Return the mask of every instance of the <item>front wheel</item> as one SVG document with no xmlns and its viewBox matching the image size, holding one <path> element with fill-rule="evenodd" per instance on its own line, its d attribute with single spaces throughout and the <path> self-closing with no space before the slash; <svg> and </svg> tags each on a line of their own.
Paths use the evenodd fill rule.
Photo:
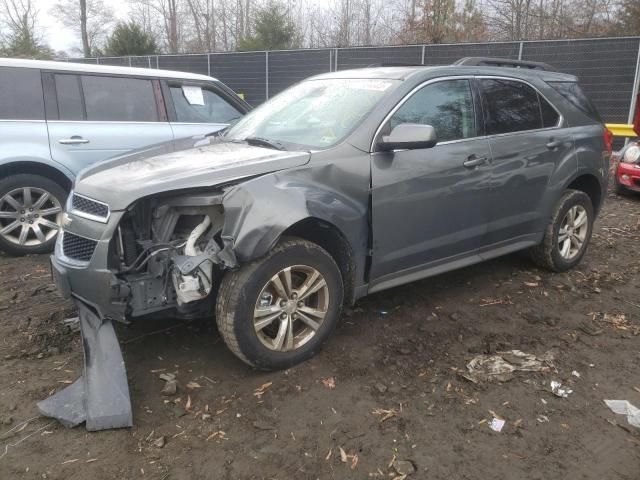
<svg viewBox="0 0 640 480">
<path fill-rule="evenodd" d="M 341 273 L 333 258 L 323 249 L 312 242 L 295 238 L 288 238 L 280 241 L 269 254 L 234 271 L 226 273 L 221 283 L 216 306 L 216 317 L 218 328 L 226 344 L 237 357 L 252 366 L 267 370 L 288 368 L 313 356 L 335 327 L 340 315 L 344 294 Z"/>
<path fill-rule="evenodd" d="M 0 180 L 0 248 L 10 254 L 17 255 L 48 252 L 52 250 L 61 224 L 64 203 L 68 193 L 57 183 L 47 178 L 38 175 L 26 174 L 19 174 Z"/>
<path fill-rule="evenodd" d="M 594 218 L 594 210 L 590 199 L 584 192 L 576 190 L 568 190 L 563 195 L 557 205 L 546 229 L 542 243 L 531 249 L 531 257 L 536 264 L 544 268 L 557 272 L 567 271 L 577 265 L 585 254 L 592 233 Z"/>
</svg>

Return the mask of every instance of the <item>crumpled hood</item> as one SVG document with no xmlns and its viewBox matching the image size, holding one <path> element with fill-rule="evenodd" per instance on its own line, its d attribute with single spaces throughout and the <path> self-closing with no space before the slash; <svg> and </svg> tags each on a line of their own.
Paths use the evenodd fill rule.
<svg viewBox="0 0 640 480">
<path fill-rule="evenodd" d="M 303 165 L 309 161 L 311 155 L 307 152 L 298 152 L 281 151 L 239 143 L 224 143 L 212 138 L 201 138 L 195 142 L 195 148 L 175 151 L 175 145 L 165 144 L 132 154 L 114 158 L 83 170 L 76 179 L 74 191 L 82 195 L 107 203 L 112 211 L 125 209 L 137 199 L 158 193 L 188 188 L 209 187 L 239 179 Z"/>
</svg>

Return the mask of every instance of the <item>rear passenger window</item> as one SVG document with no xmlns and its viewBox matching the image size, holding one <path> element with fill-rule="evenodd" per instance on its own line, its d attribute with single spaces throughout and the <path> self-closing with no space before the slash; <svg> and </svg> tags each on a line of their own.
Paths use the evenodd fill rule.
<svg viewBox="0 0 640 480">
<path fill-rule="evenodd" d="M 537 129 L 553 125 L 553 108 L 545 101 L 544 112 L 541 105 L 538 93 L 531 87 L 522 82 L 502 79 L 480 79 L 479 81 L 484 97 L 485 122 L 488 135 L 500 134 Z M 547 118 L 543 124 L 543 117 Z"/>
<path fill-rule="evenodd" d="M 427 85 L 414 94 L 395 112 L 390 121 L 391 129 L 402 123 L 413 123 L 433 126 L 436 132 L 438 142 L 457 140 L 476 136 L 475 120 L 472 95 L 469 80 L 446 80 Z"/>
<path fill-rule="evenodd" d="M 572 104 L 584 113 L 593 119 L 601 123 L 602 123 L 602 119 L 595 107 L 576 82 L 547 82 L 553 88 Z"/>
<path fill-rule="evenodd" d="M 539 95 L 540 106 L 542 117 L 543 127 L 547 128 L 557 126 L 559 121 L 560 117 L 557 111 L 542 97 Z"/>
<path fill-rule="evenodd" d="M 61 120 L 83 120 L 83 112 L 82 101 L 78 79 L 77 75 L 55 74 L 55 81 L 59 118 Z"/>
<path fill-rule="evenodd" d="M 36 69 L 7 67 L 0 67 L 0 119 L 17 120 L 44 120 L 44 104 L 40 69 Z"/>
<path fill-rule="evenodd" d="M 171 85 L 170 90 L 176 112 L 177 121 L 187 123 L 205 123 L 228 124 L 242 116 L 242 113 L 216 92 L 212 90 L 195 86 L 184 86 L 188 89 L 186 93 L 181 86 L 175 86 Z M 191 99 L 187 98 L 187 93 L 192 93 Z"/>
<path fill-rule="evenodd" d="M 128 78 L 93 76 L 83 76 L 81 77 L 88 121 L 152 122 L 158 121 L 158 115 L 153 88 L 151 80 Z"/>
</svg>

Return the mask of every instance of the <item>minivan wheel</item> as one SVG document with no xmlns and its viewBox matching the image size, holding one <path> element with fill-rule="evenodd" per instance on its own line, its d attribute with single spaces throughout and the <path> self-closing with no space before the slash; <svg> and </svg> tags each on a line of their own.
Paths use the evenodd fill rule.
<svg viewBox="0 0 640 480">
<path fill-rule="evenodd" d="M 332 257 L 323 249 L 314 243 L 296 238 L 290 237 L 280 241 L 274 249 L 264 257 L 225 274 L 221 283 L 216 306 L 216 317 L 218 328 L 226 344 L 236 356 L 250 365 L 265 370 L 286 369 L 315 355 L 322 343 L 334 329 L 340 315 L 344 295 L 342 278 L 338 267 Z"/>
<path fill-rule="evenodd" d="M 557 272 L 569 270 L 579 263 L 586 251 L 592 233 L 594 218 L 593 206 L 589 197 L 583 192 L 575 190 L 568 190 L 561 198 L 546 229 L 542 243 L 531 249 L 531 257 L 536 264 L 544 268 Z"/>
<path fill-rule="evenodd" d="M 62 218 L 64 204 L 67 194 L 61 186 L 53 181 L 38 175 L 24 174 L 19 174 L 0 180 L 0 249 L 10 254 L 19 255 L 50 252 L 53 248 Z"/>
</svg>

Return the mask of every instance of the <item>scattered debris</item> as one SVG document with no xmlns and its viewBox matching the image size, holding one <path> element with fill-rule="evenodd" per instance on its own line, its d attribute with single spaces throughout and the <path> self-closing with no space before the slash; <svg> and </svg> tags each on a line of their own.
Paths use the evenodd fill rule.
<svg viewBox="0 0 640 480">
<path fill-rule="evenodd" d="M 540 415 L 537 417 L 537 421 L 540 423 L 547 423 L 549 422 L 549 418 L 545 415 Z"/>
<path fill-rule="evenodd" d="M 634 405 L 629 402 L 625 400 L 604 400 L 604 402 L 609 408 L 614 413 L 627 416 L 627 420 L 630 425 L 635 427 L 640 428 L 640 408 L 635 407 Z"/>
<path fill-rule="evenodd" d="M 166 444 L 166 437 L 164 436 L 160 436 L 153 442 L 154 446 L 158 448 L 163 448 Z"/>
<path fill-rule="evenodd" d="M 562 398 L 567 398 L 572 392 L 573 394 L 573 390 L 562 386 L 561 382 L 557 381 L 551 381 L 550 384 L 551 392 L 555 395 Z"/>
<path fill-rule="evenodd" d="M 323 378 L 322 381 L 323 384 L 326 388 L 331 389 L 335 389 L 336 385 L 335 381 L 335 377 L 330 377 L 326 378 Z"/>
<path fill-rule="evenodd" d="M 201 385 L 194 381 L 192 381 L 186 384 L 186 388 L 191 390 L 195 389 L 202 388 Z"/>
<path fill-rule="evenodd" d="M 176 375 L 172 373 L 163 373 L 159 375 L 159 378 L 165 381 L 165 385 L 161 391 L 162 395 L 170 396 L 177 394 L 177 384 Z"/>
<path fill-rule="evenodd" d="M 263 421 L 259 420 L 253 422 L 254 429 L 255 428 L 259 430 L 266 430 L 264 431 L 272 430 L 276 430 L 276 427 Z"/>
<path fill-rule="evenodd" d="M 396 416 L 399 412 L 399 410 L 393 409 L 389 409 L 375 408 L 372 413 L 375 415 L 379 415 L 381 417 L 380 419 L 380 423 L 382 423 Z"/>
<path fill-rule="evenodd" d="M 268 382 L 263 384 L 254 391 L 253 395 L 259 399 L 261 399 L 273 382 Z"/>
<path fill-rule="evenodd" d="M 387 391 L 388 387 L 385 385 L 381 383 L 376 383 L 374 387 L 380 393 L 384 393 Z"/>
<path fill-rule="evenodd" d="M 476 384 L 485 381 L 490 381 L 495 380 L 503 382 L 511 380 L 514 372 L 518 371 L 541 372 L 549 372 L 554 366 L 552 362 L 554 358 L 552 352 L 547 352 L 540 357 L 517 350 L 513 350 L 505 352 L 498 352 L 494 355 L 479 355 L 473 358 L 467 365 L 468 373 L 461 374 L 462 377 Z"/>
<path fill-rule="evenodd" d="M 413 462 L 408 460 L 395 460 L 392 465 L 397 474 L 405 477 L 412 474 L 416 472 L 416 468 Z"/>
<path fill-rule="evenodd" d="M 571 375 L 577 378 L 580 378 L 581 376 L 582 375 L 578 372 L 574 370 L 574 371 L 571 372 Z"/>
<path fill-rule="evenodd" d="M 489 422 L 489 427 L 494 431 L 499 433 L 500 432 L 501 432 L 506 422 L 505 420 L 497 418 L 494 417 L 490 423 Z"/>
</svg>

